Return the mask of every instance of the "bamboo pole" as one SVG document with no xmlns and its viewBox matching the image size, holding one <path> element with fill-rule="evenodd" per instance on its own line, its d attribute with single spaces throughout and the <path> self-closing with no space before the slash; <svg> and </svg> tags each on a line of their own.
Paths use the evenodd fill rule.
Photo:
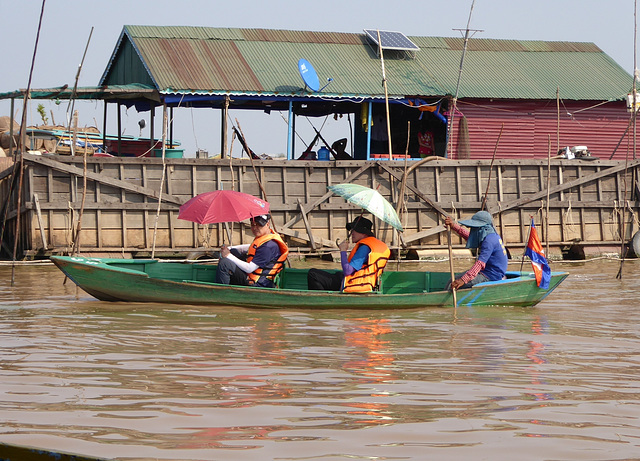
<svg viewBox="0 0 640 461">
<path fill-rule="evenodd" d="M 634 0 L 634 70 L 632 88 L 632 112 L 633 134 L 633 156 L 635 161 L 636 153 L 636 130 L 637 108 L 636 109 L 637 87 L 636 81 L 637 73 L 637 0 Z M 624 196 L 622 217 L 621 236 L 620 263 L 619 271 L 616 276 L 617 279 L 622 279 L 622 273 L 624 261 L 626 256 L 625 245 L 626 227 L 625 222 L 626 218 L 627 198 L 627 179 L 628 161 L 629 153 L 627 148 L 627 153 L 625 159 L 624 182 Z"/>
<path fill-rule="evenodd" d="M 549 205 L 550 195 L 550 177 L 551 173 L 550 171 L 551 149 L 551 142 L 550 135 L 548 135 L 548 151 L 547 174 L 547 191 L 546 200 L 545 223 L 545 230 L 546 252 L 546 256 L 548 261 L 550 248 L 549 247 L 550 243 L 549 232 Z"/>
<path fill-rule="evenodd" d="M 406 184 L 408 168 L 408 163 L 407 159 L 408 155 L 410 139 L 410 120 L 407 123 L 407 142 L 405 152 L 404 171 L 401 183 L 400 192 L 398 200 L 398 204 L 396 208 L 396 212 L 400 217 L 404 212 L 404 201 Z"/>
<path fill-rule="evenodd" d="M 157 233 L 157 229 L 162 200 L 162 194 L 164 186 L 166 173 L 166 160 L 165 156 L 166 146 L 167 129 L 168 119 L 167 106 L 165 102 L 163 105 L 163 122 L 162 145 L 162 173 L 159 194 L 157 211 L 155 219 L 154 229 L 151 258 L 154 259 L 155 257 L 155 250 Z"/>
<path fill-rule="evenodd" d="M 221 149 L 220 158 L 223 159 L 227 156 L 228 129 L 228 117 L 230 101 L 230 97 L 227 95 L 225 98 L 221 116 Z"/>
<path fill-rule="evenodd" d="M 78 220 L 74 237 L 73 242 L 72 254 L 79 254 L 80 239 L 80 235 L 82 228 L 82 219 L 84 210 L 87 191 L 87 152 L 85 148 L 83 159 L 83 192 L 82 196 L 81 203 Z"/>
<path fill-rule="evenodd" d="M 83 65 L 88 49 L 91 38 L 94 28 L 92 27 L 87 41 L 83 55 L 76 74 L 74 86 L 70 98 L 70 102 L 69 109 L 67 113 L 68 123 L 68 131 L 71 132 L 72 121 L 75 115 L 74 109 L 75 103 L 75 94 L 77 90 L 78 83 L 80 75 Z M 73 137 L 71 145 L 71 156 L 75 155 L 76 129 L 78 127 L 74 127 Z M 77 118 L 76 121 L 77 124 Z"/>
<path fill-rule="evenodd" d="M 453 286 L 453 281 L 455 280 L 455 276 L 453 262 L 452 240 L 451 233 L 452 232 L 451 227 L 446 226 L 448 227 L 447 237 L 448 243 L 449 262 L 451 278 L 451 282 L 452 286 L 451 287 L 453 299 L 453 305 L 454 309 L 457 308 L 457 290 Z"/>
<path fill-rule="evenodd" d="M 452 107 L 450 114 L 447 132 L 447 136 L 449 141 L 448 153 L 449 155 L 452 149 L 453 138 L 451 135 L 451 130 L 453 130 L 455 114 L 457 107 L 457 103 L 463 68 L 464 61 L 469 39 L 470 25 L 472 14 L 474 8 L 475 0 L 473 0 L 470 9 L 467 25 L 465 32 L 463 47 L 460 64 L 455 94 L 452 101 Z"/>
<path fill-rule="evenodd" d="M 491 180 L 493 166 L 498 147 L 499 142 L 503 133 L 504 123 L 503 122 L 495 146 L 491 162 L 490 164 L 489 175 L 485 192 L 484 196 L 482 201 L 481 210 L 485 209 L 489 188 Z"/>
<path fill-rule="evenodd" d="M 384 90 L 385 96 L 386 116 L 387 128 L 388 144 L 388 148 L 389 160 L 392 160 L 393 156 L 391 135 L 389 107 L 387 82 L 384 61 L 382 45 L 380 37 L 380 33 L 377 29 L 377 34 L 382 71 L 382 82 Z"/>
<path fill-rule="evenodd" d="M 531 232 L 531 224 L 530 224 L 529 229 L 526 240 L 524 243 L 524 248 L 521 260 L 520 272 L 522 272 L 524 263 L 525 254 L 527 249 L 530 236 Z M 533 217 L 530 214 L 530 223 Z"/>
<path fill-rule="evenodd" d="M 43 0 L 41 10 L 32 59 L 27 88 L 24 97 L 24 102 L 23 109 L 20 132 L 21 136 L 21 147 L 20 158 L 15 160 L 19 162 L 18 171 L 18 188 L 17 192 L 16 221 L 14 240 L 14 245 L 12 257 L 12 267 L 11 286 L 15 285 L 15 265 L 17 249 L 19 239 L 20 231 L 21 201 L 24 167 L 23 154 L 25 150 L 26 140 L 26 134 L 27 108 L 30 95 L 30 90 L 38 44 L 41 30 L 45 4 L 46 0 Z"/>
<path fill-rule="evenodd" d="M 612 160 L 620 145 L 626 136 L 633 123 L 633 117 L 630 117 L 628 124 L 625 130 L 619 140 L 616 146 L 612 152 L 608 160 Z"/>
<path fill-rule="evenodd" d="M 560 149 L 560 113 L 559 86 L 557 86 L 556 98 L 557 110 L 557 134 L 556 132 L 557 138 L 557 151 L 561 150 Z"/>
<path fill-rule="evenodd" d="M 236 131 L 237 136 L 244 148 L 248 155 L 250 159 L 255 178 L 261 191 L 264 200 L 268 202 L 268 198 L 265 190 L 261 182 L 256 170 L 253 157 L 253 151 L 249 148 L 247 144 L 240 125 L 236 118 L 237 130 L 234 126 L 234 131 Z M 276 233 L 277 231 L 274 220 L 270 219 L 274 230 Z"/>
<path fill-rule="evenodd" d="M 405 152 L 404 167 L 404 172 L 402 178 L 399 196 L 398 200 L 398 204 L 396 208 L 396 214 L 398 214 L 401 223 L 402 225 L 402 218 L 404 215 L 405 206 L 404 202 L 408 167 L 408 159 L 409 145 L 410 143 L 411 125 L 409 120 L 407 123 L 407 140 Z M 398 245 L 397 266 L 398 271 L 399 269 L 400 253 L 400 242 Z M 404 244 L 398 230 L 398 239 L 404 246 Z"/>
<path fill-rule="evenodd" d="M 233 130 L 232 135 L 231 143 L 229 147 L 229 155 L 228 153 L 229 161 L 229 165 L 231 181 L 231 190 L 235 190 L 235 176 L 233 168 L 233 157 L 232 155 L 234 142 L 236 138 L 236 132 Z M 233 221 L 230 225 L 230 235 L 233 236 L 234 226 Z M 231 245 L 231 236 L 229 239 Z"/>
</svg>

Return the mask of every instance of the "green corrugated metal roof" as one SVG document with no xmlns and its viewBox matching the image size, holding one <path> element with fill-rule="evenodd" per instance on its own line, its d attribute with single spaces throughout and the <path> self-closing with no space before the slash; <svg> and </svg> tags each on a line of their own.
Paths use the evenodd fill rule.
<svg viewBox="0 0 640 461">
<path fill-rule="evenodd" d="M 300 95 L 303 84 L 298 72 L 297 61 L 304 57 L 314 65 L 322 86 L 328 77 L 335 79 L 321 94 L 327 96 L 380 97 L 383 93 L 380 59 L 363 34 L 255 29 L 188 27 L 125 26 L 120 40 L 100 84 L 126 84 L 141 80 L 140 69 L 146 70 L 161 92 L 193 92 Z M 468 45 L 459 94 L 460 98 L 553 99 L 559 86 L 563 99 L 590 100 L 623 99 L 630 88 L 632 77 L 594 44 L 590 43 L 471 39 Z M 396 52 L 385 52 L 385 66 L 389 95 L 393 97 L 454 95 L 456 86 L 463 44 L 462 38 L 422 37 L 409 37 L 421 50 L 410 55 Z M 134 67 L 126 53 L 127 46 L 133 47 L 142 64 Z"/>
</svg>

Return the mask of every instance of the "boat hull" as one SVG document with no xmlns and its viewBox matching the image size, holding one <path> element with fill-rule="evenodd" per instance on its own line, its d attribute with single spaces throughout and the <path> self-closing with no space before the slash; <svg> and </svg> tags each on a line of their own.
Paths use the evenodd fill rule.
<svg viewBox="0 0 640 461">
<path fill-rule="evenodd" d="M 412 274 L 423 278 L 431 276 L 435 283 L 441 285 L 446 274 L 422 272 L 402 273 L 390 271 L 385 273 L 388 283 L 394 282 L 392 287 L 383 288 L 382 292 L 364 293 L 360 294 L 306 290 L 306 276 L 303 270 L 285 269 L 284 277 L 291 277 L 285 272 L 290 271 L 300 279 L 289 284 L 298 288 L 263 288 L 222 285 L 204 280 L 214 280 L 216 265 L 144 260 L 108 259 L 54 256 L 52 260 L 72 281 L 89 294 L 102 301 L 145 302 L 183 304 L 235 306 L 255 308 L 289 309 L 338 309 L 342 308 L 359 309 L 406 309 L 432 307 L 452 307 L 453 298 L 450 292 L 444 290 L 428 291 L 428 286 L 412 288 L 404 274 Z M 543 290 L 538 288 L 531 273 L 511 273 L 508 280 L 484 283 L 457 292 L 458 306 L 500 305 L 519 306 L 532 306 L 538 303 L 554 290 L 569 274 L 563 272 L 553 273 L 549 289 Z M 402 281 L 406 284 L 408 292 L 403 292 Z"/>
</svg>

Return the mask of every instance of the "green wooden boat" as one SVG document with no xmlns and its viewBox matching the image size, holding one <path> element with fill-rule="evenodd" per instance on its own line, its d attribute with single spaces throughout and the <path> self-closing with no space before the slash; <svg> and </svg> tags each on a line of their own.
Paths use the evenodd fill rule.
<svg viewBox="0 0 640 461">
<path fill-rule="evenodd" d="M 450 277 L 449 272 L 384 271 L 380 291 L 363 294 L 307 290 L 307 269 L 285 268 L 279 275 L 278 288 L 262 288 L 222 285 L 214 283 L 217 266 L 213 264 L 188 262 L 164 261 L 149 259 L 105 259 L 78 257 L 52 256 L 51 260 L 73 281 L 87 293 L 102 301 L 148 302 L 184 304 L 220 305 L 262 308 L 334 309 L 339 308 L 394 309 L 403 308 L 452 307 L 452 294 L 444 289 Z M 479 284 L 470 289 L 464 289 L 457 292 L 458 306 L 500 305 L 513 306 L 534 306 L 546 297 L 569 275 L 565 272 L 552 272 L 549 290 L 538 289 L 532 272 L 508 272 L 506 280 Z"/>
</svg>

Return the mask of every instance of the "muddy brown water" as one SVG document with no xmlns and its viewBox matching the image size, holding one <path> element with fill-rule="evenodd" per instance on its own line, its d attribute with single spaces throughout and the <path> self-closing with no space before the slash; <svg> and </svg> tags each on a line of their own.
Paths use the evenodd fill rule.
<svg viewBox="0 0 640 461">
<path fill-rule="evenodd" d="M 18 266 L 12 288 L 10 267 L 0 265 L 0 442 L 124 460 L 409 460 L 439 459 L 598 460 L 640 459 L 640 356 L 639 261 L 625 261 L 622 280 L 616 279 L 619 261 L 598 260 L 581 263 L 553 263 L 553 270 L 567 270 L 571 275 L 555 292 L 534 308 L 493 307 L 375 312 L 340 310 L 333 311 L 275 310 L 100 302 L 79 290 L 53 266 Z M 428 269 L 448 270 L 448 264 L 422 263 Z"/>
</svg>

